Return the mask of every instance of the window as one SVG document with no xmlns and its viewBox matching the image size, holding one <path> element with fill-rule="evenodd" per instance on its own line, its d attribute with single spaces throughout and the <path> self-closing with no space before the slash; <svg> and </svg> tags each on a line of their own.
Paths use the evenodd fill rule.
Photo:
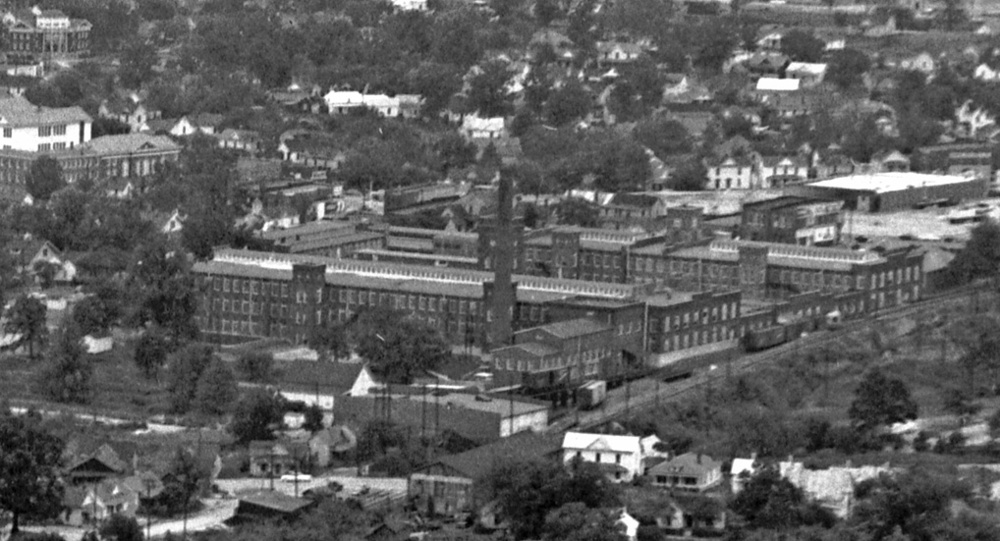
<svg viewBox="0 0 1000 541">
<path fill-rule="evenodd" d="M 601 453 L 595 453 L 595 461 L 596 463 L 600 463 L 601 461 Z"/>
<path fill-rule="evenodd" d="M 43 152 L 50 151 L 51 149 L 51 144 L 47 143 L 43 143 L 45 144 L 39 144 L 38 147 L 38 152 Z"/>
<path fill-rule="evenodd" d="M 52 133 L 55 135 L 66 135 L 67 127 L 66 125 L 58 125 L 60 126 L 56 126 L 52 127 Z"/>
<path fill-rule="evenodd" d="M 52 127 L 50 126 L 42 126 L 38 127 L 38 136 L 41 137 L 47 137 L 52 135 Z"/>
<path fill-rule="evenodd" d="M 4 128 L 3 131 L 3 137 L 6 138 L 11 138 L 12 136 L 12 128 Z"/>
</svg>

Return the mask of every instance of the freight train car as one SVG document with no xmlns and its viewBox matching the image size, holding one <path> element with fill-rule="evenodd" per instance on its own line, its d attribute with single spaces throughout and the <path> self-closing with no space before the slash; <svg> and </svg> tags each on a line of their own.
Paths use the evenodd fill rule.
<svg viewBox="0 0 1000 541">
<path fill-rule="evenodd" d="M 576 393 L 576 404 L 582 409 L 591 409 L 597 407 L 605 400 L 607 391 L 607 382 L 598 380 L 596 381 L 591 381 L 579 387 Z"/>
</svg>

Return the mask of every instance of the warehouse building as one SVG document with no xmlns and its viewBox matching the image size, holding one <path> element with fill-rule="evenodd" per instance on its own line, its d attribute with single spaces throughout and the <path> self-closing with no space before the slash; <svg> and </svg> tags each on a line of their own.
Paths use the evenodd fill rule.
<svg viewBox="0 0 1000 541">
<path fill-rule="evenodd" d="M 886 173 L 861 174 L 829 179 L 789 188 L 788 193 L 799 196 L 843 200 L 847 209 L 863 212 L 889 212 L 910 209 L 918 206 L 948 201 L 953 202 L 986 198 L 990 179 L 973 176 L 940 175 L 906 172 L 891 172 Z"/>
</svg>

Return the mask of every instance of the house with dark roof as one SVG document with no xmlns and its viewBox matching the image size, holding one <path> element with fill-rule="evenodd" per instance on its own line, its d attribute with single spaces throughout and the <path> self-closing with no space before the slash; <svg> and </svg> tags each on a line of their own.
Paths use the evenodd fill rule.
<svg viewBox="0 0 1000 541">
<path fill-rule="evenodd" d="M 241 496 L 238 502 L 235 515 L 225 521 L 229 525 L 234 525 L 262 521 L 293 521 L 299 518 L 307 511 L 315 506 L 318 500 L 312 500 L 290 496 L 276 491 L 262 491 L 257 493 Z"/>
<path fill-rule="evenodd" d="M 608 203 L 599 209 L 598 222 L 603 229 L 627 230 L 637 230 L 654 231 L 666 212 L 666 203 L 656 196 L 641 194 L 618 193 Z"/>
<path fill-rule="evenodd" d="M 161 117 L 161 111 L 147 107 L 142 101 L 138 95 L 134 93 L 126 96 L 116 96 L 102 102 L 97 112 L 100 117 L 112 119 L 129 126 L 131 132 L 136 133 L 149 130 L 147 122 Z"/>
<path fill-rule="evenodd" d="M 624 492 L 624 503 L 629 512 L 642 523 L 655 525 L 665 533 L 690 537 L 694 530 L 720 532 L 725 530 L 727 522 L 727 513 L 725 501 L 716 496 L 707 494 L 693 494 L 677 492 L 668 492 L 652 487 L 629 487 Z"/>
<path fill-rule="evenodd" d="M 459 454 L 446 456 L 410 474 L 408 481 L 408 498 L 418 512 L 434 515 L 453 515 L 478 512 L 493 499 L 484 483 L 494 468 L 502 464 L 513 464 L 554 459 L 559 450 L 559 436 L 524 432 Z"/>
<path fill-rule="evenodd" d="M 310 461 L 311 453 L 308 443 L 288 441 L 252 441 L 249 445 L 249 459 L 250 467 L 249 472 L 252 477 L 277 478 L 291 471 L 300 471 L 301 466 Z"/>
<path fill-rule="evenodd" d="M 131 442 L 115 441 L 104 441 L 87 438 L 78 438 L 67 444 L 65 451 L 69 464 L 64 475 L 71 485 L 78 485 L 97 482 L 112 478 L 124 477 L 134 472 L 138 458 L 138 447 Z"/>
<path fill-rule="evenodd" d="M 660 463 L 648 470 L 646 475 L 654 486 L 669 488 L 676 490 L 695 492 L 702 492 L 719 484 L 722 480 L 721 463 L 702 453 L 685 453 Z"/>
</svg>

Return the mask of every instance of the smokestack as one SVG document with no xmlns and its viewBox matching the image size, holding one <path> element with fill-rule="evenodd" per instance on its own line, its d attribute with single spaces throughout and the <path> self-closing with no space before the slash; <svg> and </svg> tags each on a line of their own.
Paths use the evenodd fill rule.
<svg viewBox="0 0 1000 541">
<path fill-rule="evenodd" d="M 487 305 L 492 318 L 488 325 L 488 339 L 490 348 L 502 347 L 511 343 L 513 310 L 515 302 L 515 287 L 512 280 L 516 250 L 516 237 L 518 233 L 515 226 L 512 212 L 514 191 L 511 178 L 501 174 L 497 194 L 498 206 L 496 215 L 486 229 L 480 233 L 482 240 L 486 240 L 488 245 L 483 247 L 488 253 L 486 257 L 492 262 L 493 284 L 485 284 L 484 292 L 487 296 Z"/>
</svg>

